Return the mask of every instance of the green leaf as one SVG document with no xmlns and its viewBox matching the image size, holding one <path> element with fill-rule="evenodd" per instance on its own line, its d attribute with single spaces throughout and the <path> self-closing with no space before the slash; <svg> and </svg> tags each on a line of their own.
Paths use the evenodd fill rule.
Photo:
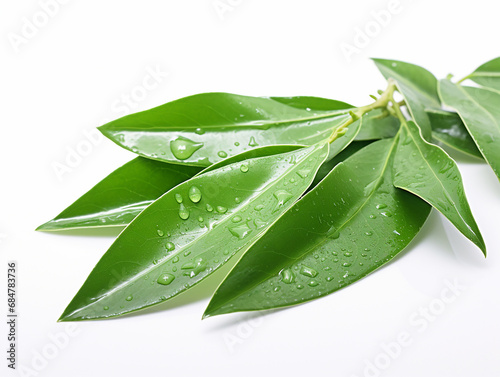
<svg viewBox="0 0 500 377">
<path fill-rule="evenodd" d="M 486 248 L 482 237 L 472 214 L 464 192 L 461 175 L 455 161 L 448 156 L 440 147 L 429 143 L 424 140 L 417 125 L 410 120 L 402 127 L 394 165 L 394 185 L 418 196 L 430 204 L 439 211 L 465 236 L 473 242 L 486 254 Z"/>
<path fill-rule="evenodd" d="M 199 166 L 208 166 L 225 158 L 259 146 L 296 144 L 306 146 L 312 145 L 328 138 L 334 128 L 338 127 L 350 116 L 345 114 L 352 106 L 342 102 L 313 97 L 279 97 L 267 98 L 243 96 L 225 93 L 206 93 L 183 98 L 149 110 L 129 115 L 111 122 L 99 128 L 103 134 L 119 145 L 142 156 L 172 163 Z"/>
<path fill-rule="evenodd" d="M 228 165 L 195 177 L 169 191 L 148 207 L 124 230 L 96 266 L 80 290 L 59 319 L 65 321 L 114 317 L 160 303 L 192 287 L 224 264 L 234 255 L 247 249 L 298 199 L 311 183 L 317 170 L 328 154 L 328 144 L 322 144 L 290 152 L 252 159 Z M 290 147 L 274 146 L 286 150 Z"/>
<path fill-rule="evenodd" d="M 362 141 L 355 141 L 351 142 L 348 146 L 333 158 L 329 160 L 324 162 L 319 169 L 313 182 L 311 189 L 317 185 L 321 180 L 325 178 L 336 165 L 345 160 L 366 146 L 373 142 L 372 140 L 366 140 Z"/>
<path fill-rule="evenodd" d="M 472 74 L 467 77 L 473 81 L 483 86 L 495 89 L 500 91 L 500 56 L 487 62 L 482 65 L 475 70 Z"/>
<path fill-rule="evenodd" d="M 115 226 L 126 225 L 131 221 L 145 208 L 163 194 L 180 183 L 194 176 L 201 169 L 194 167 L 168 164 L 138 157 L 114 171 L 62 212 L 58 216 L 37 228 L 40 231 L 52 231 L 91 227 Z"/>
<path fill-rule="evenodd" d="M 419 231 L 430 211 L 430 206 L 419 198 L 405 191 L 395 188 L 392 181 L 392 164 L 396 143 L 394 139 L 384 139 L 368 145 L 343 162 L 339 163 L 321 183 L 301 199 L 276 222 L 262 238 L 258 240 L 240 260 L 217 290 L 205 313 L 205 317 L 226 313 L 283 307 L 297 304 L 329 294 L 353 283 L 385 264 L 403 250 Z"/>
<path fill-rule="evenodd" d="M 426 109 L 441 108 L 439 97 L 437 91 L 437 80 L 432 73 L 421 67 L 413 64 L 394 60 L 373 59 L 378 68 L 386 79 L 392 78 L 397 81 L 397 86 L 404 98 L 411 116 L 422 129 L 423 134 L 426 139 L 430 141 L 431 133 L 431 124 Z"/>
<path fill-rule="evenodd" d="M 426 110 L 432 126 L 432 138 L 434 143 L 452 148 L 466 154 L 483 159 L 482 156 L 477 148 L 473 140 L 462 121 L 459 115 L 453 112 L 434 109 L 432 110 Z"/>
<path fill-rule="evenodd" d="M 442 100 L 445 105 L 455 110 L 460 116 L 473 140 L 484 158 L 492 168 L 496 175 L 500 180 L 500 93 L 493 90 L 456 85 L 447 80 L 441 80 L 439 84 L 439 92 Z"/>
<path fill-rule="evenodd" d="M 394 137 L 398 131 L 400 122 L 394 117 L 387 114 L 387 112 L 382 109 L 376 109 L 366 113 L 363 117 L 363 125 L 355 139 L 359 141 L 368 140 L 376 140 L 378 139 Z"/>
</svg>

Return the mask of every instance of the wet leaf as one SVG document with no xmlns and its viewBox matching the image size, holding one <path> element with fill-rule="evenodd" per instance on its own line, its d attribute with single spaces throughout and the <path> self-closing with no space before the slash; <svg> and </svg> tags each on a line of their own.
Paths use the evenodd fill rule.
<svg viewBox="0 0 500 377">
<path fill-rule="evenodd" d="M 79 228 L 113 226 L 126 225 L 150 204 L 163 194 L 180 183 L 192 177 L 199 172 L 201 168 L 169 164 L 138 157 L 114 171 L 96 185 L 52 220 L 38 227 L 37 230 L 46 231 L 53 231 Z"/>
<path fill-rule="evenodd" d="M 294 305 L 332 293 L 359 280 L 389 261 L 408 245 L 422 226 L 430 211 L 430 206 L 419 198 L 407 192 L 393 187 L 392 166 L 396 144 L 395 139 L 386 139 L 372 143 L 337 165 L 325 179 L 300 200 L 277 221 L 263 237 L 259 239 L 241 259 L 216 291 L 205 313 L 205 317 L 232 312 L 267 309 Z"/>
<path fill-rule="evenodd" d="M 96 266 L 80 290 L 59 319 L 65 321 L 114 317 L 160 303 L 183 292 L 204 279 L 238 253 L 244 251 L 254 242 L 298 199 L 311 183 L 317 170 L 328 154 L 328 144 L 323 144 L 271 156 L 258 157 L 235 163 L 199 175 L 169 191 L 148 207 L 124 230 Z M 288 151 L 289 147 L 274 146 Z"/>
<path fill-rule="evenodd" d="M 430 204 L 439 211 L 465 236 L 473 242 L 486 254 L 486 248 L 482 237 L 472 214 L 465 194 L 461 175 L 454 160 L 447 155 L 440 147 L 429 143 L 424 140 L 417 125 L 410 120 L 402 127 L 394 165 L 394 185 L 418 196 Z"/>
<path fill-rule="evenodd" d="M 295 144 L 309 146 L 328 138 L 334 128 L 342 124 L 350 116 L 345 114 L 352 106 L 342 102 L 314 97 L 252 97 L 223 93 L 206 93 L 183 98 L 149 110 L 129 115 L 111 122 L 99 128 L 103 134 L 119 145 L 142 156 L 172 163 L 199 166 L 208 166 L 225 158 L 259 146 Z"/>
<path fill-rule="evenodd" d="M 468 131 L 484 158 L 492 168 L 496 175 L 500 180 L 500 149 L 499 145 L 500 139 L 500 92 L 482 88 L 477 88 L 457 85 L 452 83 L 448 80 L 441 80 L 439 84 L 439 92 L 443 102 L 447 106 L 455 110 L 460 116 Z"/>
</svg>

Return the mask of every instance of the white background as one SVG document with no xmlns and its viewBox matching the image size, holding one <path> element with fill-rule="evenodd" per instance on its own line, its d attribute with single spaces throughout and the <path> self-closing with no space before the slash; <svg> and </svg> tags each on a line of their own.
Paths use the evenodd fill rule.
<svg viewBox="0 0 500 377">
<path fill-rule="evenodd" d="M 307 1 L 221 0 L 67 1 L 45 17 L 39 1 L 3 1 L 0 10 L 1 177 L 0 182 L 0 287 L 5 287 L 7 260 L 18 261 L 19 334 L 18 365 L 27 368 L 24 375 L 43 376 L 234 375 L 407 376 L 500 376 L 499 288 L 500 284 L 500 184 L 488 166 L 460 157 L 466 192 L 490 253 L 487 259 L 434 211 L 420 234 L 400 258 L 361 282 L 328 297 L 290 309 L 272 312 L 256 319 L 244 313 L 199 320 L 219 278 L 156 309 L 115 320 L 77 323 L 73 329 L 55 321 L 119 231 L 115 230 L 91 233 L 51 234 L 33 232 L 36 226 L 50 219 L 114 169 L 134 157 L 107 140 L 99 140 L 77 161 L 67 162 L 72 152 L 86 143 L 88 133 L 108 119 L 152 107 L 183 96 L 208 91 L 222 91 L 259 96 L 315 95 L 343 100 L 359 106 L 370 102 L 368 95 L 386 86 L 369 57 L 393 58 L 422 65 L 442 77 L 451 72 L 462 77 L 482 63 L 498 55 L 498 6 L 492 1 L 402 1 L 382 27 L 374 14 L 388 9 L 390 1 Z M 358 30 L 368 30 L 372 36 L 350 57 L 342 52 L 341 46 L 354 45 Z M 0 333 L 1 354 L 5 356 L 7 327 L 3 324 Z M 411 344 L 396 349 L 393 344 L 405 332 Z M 0 357 L 0 376 L 16 375 Z M 6 313 L 5 288 L 0 289 L 0 314 Z M 418 308 L 429 309 L 433 319 L 423 319 Z M 444 304 L 438 300 L 443 291 L 454 301 Z M 446 291 L 449 284 L 460 284 L 454 296 Z M 152 69 L 161 71 L 155 82 L 148 78 Z M 25 23 L 35 21 L 36 31 L 26 29 Z M 67 165 L 63 175 L 53 168 Z M 134 102 L 127 104 L 122 99 L 132 95 Z M 149 89 L 140 89 L 145 78 Z M 392 343 L 392 351 L 383 347 Z"/>
</svg>

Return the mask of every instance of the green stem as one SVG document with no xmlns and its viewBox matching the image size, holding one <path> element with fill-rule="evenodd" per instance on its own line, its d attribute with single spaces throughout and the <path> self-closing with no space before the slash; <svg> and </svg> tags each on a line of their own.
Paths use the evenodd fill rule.
<svg viewBox="0 0 500 377">
<path fill-rule="evenodd" d="M 471 75 L 473 74 L 470 74 L 466 76 L 456 82 L 456 84 L 459 84 L 463 82 L 473 76 Z"/>
<path fill-rule="evenodd" d="M 386 89 L 376 101 L 371 104 L 365 106 L 359 107 L 354 110 L 348 113 L 352 116 L 341 125 L 334 130 L 328 140 L 329 143 L 331 143 L 341 136 L 345 134 L 347 127 L 362 117 L 366 113 L 375 109 L 380 108 L 388 108 L 389 103 L 392 102 L 394 103 L 393 94 L 396 89 L 396 82 L 392 79 L 388 78 L 388 85 Z"/>
</svg>

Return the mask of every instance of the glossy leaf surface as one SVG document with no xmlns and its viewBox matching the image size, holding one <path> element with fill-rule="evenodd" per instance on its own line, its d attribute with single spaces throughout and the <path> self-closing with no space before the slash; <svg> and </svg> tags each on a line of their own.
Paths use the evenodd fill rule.
<svg viewBox="0 0 500 377">
<path fill-rule="evenodd" d="M 448 156 L 440 147 L 429 143 L 424 140 L 417 125 L 410 120 L 402 127 L 394 165 L 394 185 L 418 196 L 430 204 L 444 215 L 463 234 L 478 246 L 486 254 L 485 244 L 474 219 L 465 195 L 461 175 L 455 161 Z"/>
<path fill-rule="evenodd" d="M 103 134 L 122 147 L 149 158 L 173 163 L 200 166 L 208 166 L 225 158 L 259 146 L 295 144 L 309 146 L 328 138 L 332 129 L 343 123 L 350 116 L 345 114 L 352 106 L 342 102 L 314 97 L 276 97 L 268 98 L 243 96 L 225 93 L 206 93 L 183 98 L 149 110 L 129 115 L 111 122 L 99 128 Z"/>
<path fill-rule="evenodd" d="M 396 80 L 398 89 L 404 97 L 409 111 L 416 122 L 422 129 L 423 134 L 426 139 L 430 141 L 431 135 L 431 124 L 426 109 L 441 108 L 440 100 L 437 91 L 437 80 L 432 73 L 417 65 L 394 60 L 374 59 L 376 65 L 386 79 L 392 78 Z"/>
<path fill-rule="evenodd" d="M 447 106 L 453 108 L 460 116 L 470 134 L 484 158 L 492 168 L 496 175 L 500 180 L 500 149 L 499 145 L 500 141 L 500 93 L 492 90 L 457 85 L 452 83 L 448 80 L 441 80 L 439 86 L 439 92 L 443 102 Z"/>
<path fill-rule="evenodd" d="M 199 172 L 201 168 L 169 164 L 138 157 L 114 171 L 53 219 L 37 228 L 37 230 L 52 231 L 78 228 L 126 225 L 150 204 L 166 192 L 180 183 L 189 179 Z"/>
<path fill-rule="evenodd" d="M 285 153 L 237 162 L 197 176 L 168 192 L 144 210 L 120 235 L 94 269 L 80 290 L 61 316 L 64 321 L 112 317 L 160 303 L 188 289 L 209 275 L 237 253 L 246 249 L 303 194 L 312 181 L 317 170 L 328 154 L 328 144 L 322 144 Z M 277 146 L 273 148 L 290 148 Z"/>
<path fill-rule="evenodd" d="M 463 153 L 482 159 L 482 156 L 458 114 L 452 112 L 440 110 L 428 110 L 427 113 L 431 122 L 433 142 L 450 147 Z"/>
<path fill-rule="evenodd" d="M 475 70 L 468 78 L 469 78 L 480 85 L 498 90 L 500 90 L 500 56 L 487 62 L 482 65 Z"/>
<path fill-rule="evenodd" d="M 393 187 L 392 166 L 396 143 L 392 138 L 372 143 L 337 165 L 323 181 L 300 200 L 276 222 L 262 238 L 258 240 L 233 269 L 215 293 L 205 313 L 205 317 L 226 313 L 282 307 L 301 303 L 329 294 L 357 281 L 389 261 L 403 249 L 415 236 L 429 214 L 430 206 L 419 198 L 407 192 Z"/>
<path fill-rule="evenodd" d="M 374 140 L 393 137 L 395 136 L 399 128 L 399 123 L 398 119 L 392 116 L 388 116 L 382 109 L 376 109 L 366 113 L 363 117 L 363 125 L 355 139 L 359 141 L 368 140 Z"/>
</svg>

